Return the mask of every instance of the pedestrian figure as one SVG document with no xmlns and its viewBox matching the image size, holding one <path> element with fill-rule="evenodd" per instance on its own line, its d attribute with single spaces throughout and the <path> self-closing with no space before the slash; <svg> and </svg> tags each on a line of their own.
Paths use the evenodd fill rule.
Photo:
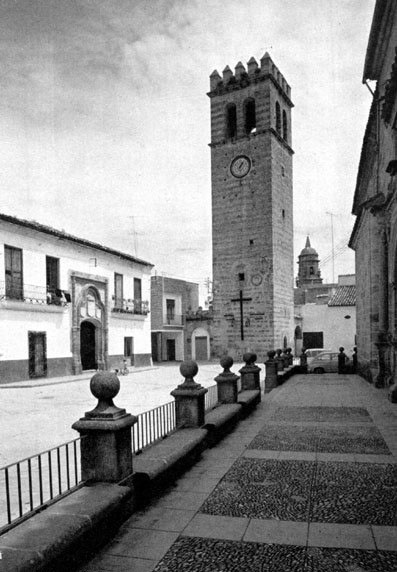
<svg viewBox="0 0 397 572">
<path fill-rule="evenodd" d="M 352 359 L 353 369 L 353 373 L 357 373 L 358 358 L 357 355 L 357 347 L 354 347 L 353 352 Z"/>
<path fill-rule="evenodd" d="M 308 369 L 307 364 L 307 357 L 306 350 L 303 346 L 302 348 L 302 352 L 300 356 L 300 363 L 301 373 L 307 373 Z"/>
<path fill-rule="evenodd" d="M 342 347 L 339 348 L 338 361 L 338 374 L 342 374 L 345 373 L 345 369 L 347 358 L 346 354 L 344 352 L 344 348 Z"/>
</svg>

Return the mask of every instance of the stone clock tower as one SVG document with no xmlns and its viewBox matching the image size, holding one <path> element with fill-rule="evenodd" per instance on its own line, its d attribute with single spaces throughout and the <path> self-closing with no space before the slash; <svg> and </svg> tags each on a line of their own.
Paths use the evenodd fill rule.
<svg viewBox="0 0 397 572">
<path fill-rule="evenodd" d="M 217 356 L 227 353 L 236 359 L 241 359 L 243 353 L 250 350 L 258 354 L 258 360 L 264 361 L 267 351 L 285 346 L 293 346 L 293 248 L 292 158 L 291 137 L 291 90 L 285 79 L 266 52 L 258 65 L 254 58 L 249 59 L 246 69 L 240 61 L 235 68 L 235 74 L 227 65 L 221 78 L 216 70 L 210 75 L 211 124 L 213 271 L 213 298 L 214 316 L 213 351 Z"/>
</svg>

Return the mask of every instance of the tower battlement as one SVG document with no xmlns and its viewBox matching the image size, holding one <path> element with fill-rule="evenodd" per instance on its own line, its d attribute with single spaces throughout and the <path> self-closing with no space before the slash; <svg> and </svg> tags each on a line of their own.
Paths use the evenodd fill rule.
<svg viewBox="0 0 397 572">
<path fill-rule="evenodd" d="M 251 84 L 260 82 L 270 78 L 275 84 L 277 88 L 281 91 L 292 108 L 291 98 L 291 88 L 277 67 L 272 60 L 268 52 L 266 52 L 260 61 L 260 67 L 254 57 L 251 57 L 245 68 L 240 60 L 235 67 L 234 74 L 229 66 L 226 66 L 221 75 L 215 69 L 210 76 L 210 91 L 207 95 L 210 97 L 215 97 L 235 90 L 244 88 Z"/>
</svg>

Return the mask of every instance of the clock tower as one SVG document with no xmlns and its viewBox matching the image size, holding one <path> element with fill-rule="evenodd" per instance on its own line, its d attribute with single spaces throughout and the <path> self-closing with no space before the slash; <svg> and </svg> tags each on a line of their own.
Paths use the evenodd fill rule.
<svg viewBox="0 0 397 572">
<path fill-rule="evenodd" d="M 213 333 L 213 353 L 218 356 L 227 353 L 237 360 L 241 360 L 243 353 L 250 351 L 257 353 L 259 361 L 266 359 L 266 351 L 293 345 L 293 229 L 291 119 L 291 89 L 267 52 L 258 64 L 254 58 L 250 58 L 246 69 L 240 61 L 235 68 L 234 74 L 228 66 L 224 69 L 222 78 L 215 70 L 210 77 L 211 126 L 213 285 L 214 328 Z"/>
</svg>

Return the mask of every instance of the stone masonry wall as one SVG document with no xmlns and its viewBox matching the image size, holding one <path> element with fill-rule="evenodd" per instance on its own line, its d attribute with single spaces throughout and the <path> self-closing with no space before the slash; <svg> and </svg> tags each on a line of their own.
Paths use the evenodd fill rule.
<svg viewBox="0 0 397 572">
<path fill-rule="evenodd" d="M 270 79 L 211 98 L 212 155 L 212 204 L 214 305 L 213 347 L 214 355 L 230 354 L 236 359 L 240 359 L 245 351 L 254 351 L 262 361 L 267 351 L 280 344 L 285 335 L 292 343 L 293 333 L 293 259 L 292 236 L 292 150 L 276 132 L 275 101 L 279 101 L 282 110 L 287 113 L 289 131 L 287 142 L 291 142 L 290 127 L 290 107 L 280 94 L 279 90 Z M 256 99 L 256 133 L 244 134 L 243 103 L 248 97 Z M 237 110 L 237 137 L 232 141 L 225 141 L 225 108 L 228 103 L 235 103 Z M 252 164 L 249 174 L 245 178 L 237 179 L 230 173 L 231 160 L 240 154 L 248 156 Z M 240 303 L 231 299 L 238 299 L 240 290 L 248 300 L 243 303 L 244 340 L 241 339 Z M 243 273 L 244 281 L 239 279 Z"/>
</svg>

